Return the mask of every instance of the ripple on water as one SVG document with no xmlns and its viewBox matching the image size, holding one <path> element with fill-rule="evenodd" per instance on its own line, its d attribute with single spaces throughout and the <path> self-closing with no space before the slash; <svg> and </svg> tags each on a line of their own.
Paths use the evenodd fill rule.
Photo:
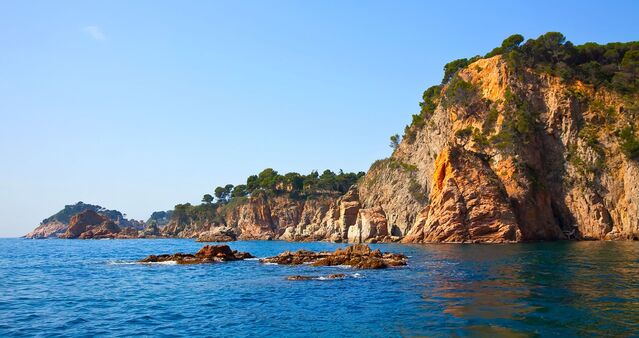
<svg viewBox="0 0 639 338">
<path fill-rule="evenodd" d="M 639 242 L 540 243 L 507 245 L 373 245 L 385 251 L 403 252 L 410 257 L 409 267 L 394 269 L 345 272 L 343 267 L 283 266 L 261 264 L 257 259 L 219 264 L 169 266 L 141 264 L 136 261 L 151 254 L 197 251 L 202 245 L 191 240 L 70 241 L 61 240 L 38 241 L 3 239 L 0 243 L 0 336 L 92 336 L 96 335 L 143 336 L 162 334 L 169 336 L 197 336 L 213 334 L 223 336 L 448 336 L 452 335 L 527 336 L 532 334 L 569 336 L 630 335 L 639 331 Z M 232 242 L 232 248 L 262 257 L 300 249 L 332 251 L 345 244 L 317 243 L 255 242 Z M 346 278 L 330 281 L 292 282 L 285 279 L 292 275 L 326 276 L 346 272 Z"/>
</svg>

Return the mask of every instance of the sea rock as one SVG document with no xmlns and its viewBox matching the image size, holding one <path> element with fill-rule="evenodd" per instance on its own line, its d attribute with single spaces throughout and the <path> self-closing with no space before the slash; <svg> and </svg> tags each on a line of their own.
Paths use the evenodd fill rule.
<svg viewBox="0 0 639 338">
<path fill-rule="evenodd" d="M 377 269 L 398 266 L 405 266 L 407 263 L 407 258 L 404 254 L 387 253 L 383 253 L 378 250 L 372 250 L 368 245 L 362 244 L 357 244 L 332 252 L 315 252 L 304 250 L 300 250 L 296 252 L 287 251 L 277 256 L 265 258 L 260 260 L 263 263 L 273 263 L 285 265 L 293 265 L 310 264 L 314 266 L 329 266 L 346 265 L 362 269 Z"/>
<path fill-rule="evenodd" d="M 240 252 L 233 250 L 227 245 L 206 245 L 194 254 L 189 254 L 181 253 L 157 255 L 151 255 L 139 261 L 140 263 L 177 262 L 177 264 L 199 264 L 243 260 L 249 258 L 255 258 L 249 252 Z"/>
</svg>

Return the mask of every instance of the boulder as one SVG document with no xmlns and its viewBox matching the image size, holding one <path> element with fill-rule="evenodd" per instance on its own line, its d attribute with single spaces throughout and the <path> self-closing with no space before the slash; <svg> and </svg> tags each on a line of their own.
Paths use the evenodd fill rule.
<svg viewBox="0 0 639 338">
<path fill-rule="evenodd" d="M 237 237 L 233 229 L 229 227 L 215 227 L 210 230 L 199 235 L 196 240 L 198 242 L 223 242 L 236 241 Z"/>
</svg>

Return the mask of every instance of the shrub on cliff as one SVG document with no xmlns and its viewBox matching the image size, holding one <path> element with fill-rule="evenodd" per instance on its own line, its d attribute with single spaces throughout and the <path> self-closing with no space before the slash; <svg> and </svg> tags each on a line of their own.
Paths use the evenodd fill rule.
<svg viewBox="0 0 639 338">
<path fill-rule="evenodd" d="M 619 135 L 621 139 L 621 148 L 624 154 L 630 159 L 636 160 L 639 159 L 639 140 L 635 133 L 634 126 L 628 126 L 620 131 Z"/>
</svg>

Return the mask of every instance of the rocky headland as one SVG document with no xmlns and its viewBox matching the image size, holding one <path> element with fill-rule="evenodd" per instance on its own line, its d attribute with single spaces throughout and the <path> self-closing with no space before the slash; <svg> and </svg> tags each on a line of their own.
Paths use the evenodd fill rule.
<svg viewBox="0 0 639 338">
<path fill-rule="evenodd" d="M 639 240 L 639 139 L 637 135 L 639 111 L 639 42 L 573 45 L 558 33 L 548 33 L 538 38 L 525 41 L 520 35 L 513 35 L 485 56 L 456 60 L 446 65 L 442 83 L 426 89 L 418 112 L 402 134 L 391 137 L 392 153 L 389 158 L 376 161 L 366 173 L 313 172 L 307 175 L 294 173 L 280 174 L 270 168 L 248 178 L 246 184 L 217 187 L 213 195 L 205 194 L 200 205 L 178 204 L 172 212 L 159 214 L 156 220 L 134 226 L 137 236 L 113 219 L 106 216 L 120 228 L 120 232 L 103 220 L 91 219 L 86 228 L 68 223 L 71 217 L 50 217 L 26 237 L 99 238 L 103 236 L 176 237 L 215 242 L 238 240 L 324 241 L 358 243 L 394 242 L 413 243 L 443 242 L 454 243 L 495 243 L 550 240 Z M 319 258 L 306 253 L 281 258 L 302 260 Z"/>
<path fill-rule="evenodd" d="M 31 238 L 51 238 L 82 239 L 128 238 L 138 238 L 144 236 L 145 227 L 145 223 L 141 221 L 127 219 L 122 213 L 116 210 L 110 210 L 97 205 L 88 204 L 81 202 L 71 205 L 67 205 L 57 213 L 42 221 L 38 227 L 24 237 Z"/>
</svg>

